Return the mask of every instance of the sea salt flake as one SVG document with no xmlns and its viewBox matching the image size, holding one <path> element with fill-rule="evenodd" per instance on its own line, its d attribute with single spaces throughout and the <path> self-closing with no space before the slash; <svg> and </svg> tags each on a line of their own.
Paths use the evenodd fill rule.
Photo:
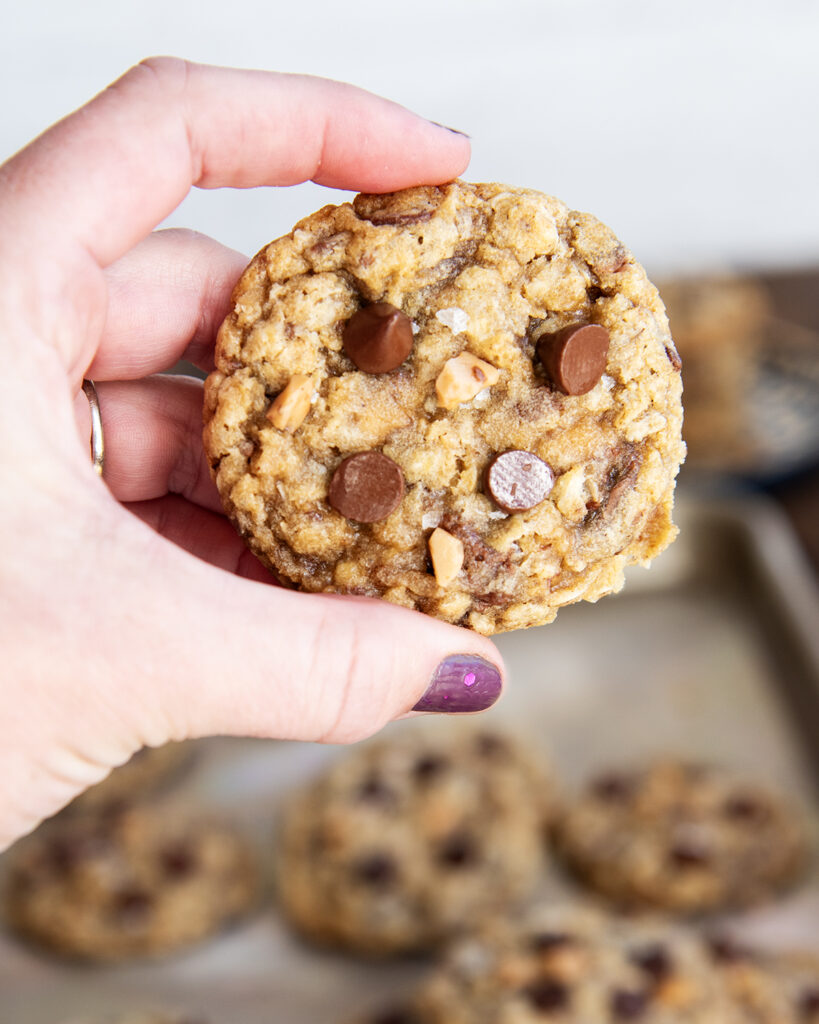
<svg viewBox="0 0 819 1024">
<path fill-rule="evenodd" d="M 420 327 L 415 321 L 411 321 L 411 330 L 414 337 L 420 332 Z"/>
<path fill-rule="evenodd" d="M 473 403 L 480 404 L 484 403 L 489 399 L 490 395 L 490 388 L 484 388 L 472 399 Z"/>
<path fill-rule="evenodd" d="M 461 333 L 467 329 L 469 325 L 469 319 L 465 311 L 458 307 L 449 307 L 440 310 L 435 314 L 438 321 L 448 328 L 455 334 Z"/>
<path fill-rule="evenodd" d="M 427 512 L 422 517 L 422 529 L 430 529 L 438 526 L 442 517 L 441 513 L 437 512 Z"/>
</svg>

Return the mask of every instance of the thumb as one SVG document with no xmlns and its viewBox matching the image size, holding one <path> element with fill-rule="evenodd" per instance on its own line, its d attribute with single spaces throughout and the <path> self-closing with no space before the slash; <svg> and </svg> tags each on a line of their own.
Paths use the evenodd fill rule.
<svg viewBox="0 0 819 1024">
<path fill-rule="evenodd" d="M 370 736 L 388 722 L 413 711 L 462 713 L 485 710 L 499 698 L 503 681 L 502 659 L 492 642 L 477 634 L 376 599 L 296 592 L 234 576 L 193 557 L 151 532 L 147 544 L 162 546 L 161 579 L 131 576 L 147 593 L 133 595 L 129 603 L 141 614 L 128 616 L 136 631 L 134 642 L 145 648 L 139 637 L 152 637 L 150 657 L 145 652 L 139 663 L 140 676 L 128 688 L 130 694 L 142 694 L 152 710 L 162 709 L 170 738 L 226 734 L 344 743 Z"/>
<path fill-rule="evenodd" d="M 501 659 L 489 640 L 419 614 L 371 599 L 298 593 L 235 576 L 194 557 L 153 531 L 110 499 L 100 502 L 101 485 L 86 466 L 90 486 L 64 493 L 64 500 L 41 511 L 49 530 L 32 534 L 23 514 L 4 548 L 5 602 L 0 622 L 0 647 L 10 653 L 4 668 L 7 686 L 0 724 L 0 778 L 15 780 L 0 805 L 0 849 L 26 832 L 143 745 L 216 734 L 350 743 L 412 711 L 479 711 L 491 705 L 501 693 Z M 80 502 L 84 493 L 92 499 L 91 510 Z"/>
</svg>

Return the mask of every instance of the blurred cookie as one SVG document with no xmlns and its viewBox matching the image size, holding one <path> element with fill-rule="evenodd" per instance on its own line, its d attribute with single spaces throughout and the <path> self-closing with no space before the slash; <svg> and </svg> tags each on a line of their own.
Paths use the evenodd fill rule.
<svg viewBox="0 0 819 1024">
<path fill-rule="evenodd" d="M 109 815 L 79 815 L 56 820 L 16 846 L 10 853 L 4 893 L 4 914 L 11 929 L 32 942 L 71 957 L 107 960 L 163 954 L 191 944 L 211 935 L 251 906 L 256 886 L 256 872 L 253 859 L 244 841 L 230 829 L 217 823 L 191 821 L 174 814 L 140 808 Z"/>
<path fill-rule="evenodd" d="M 725 274 L 711 276 L 682 278 L 659 283 L 659 289 L 667 310 L 673 335 L 683 363 L 682 373 L 685 392 L 685 419 L 683 434 L 689 449 L 689 460 L 691 464 L 722 469 L 751 465 L 759 449 L 756 437 L 757 419 L 754 413 L 755 386 L 770 310 L 770 301 L 763 285 L 753 279 Z"/>
<path fill-rule="evenodd" d="M 285 813 L 278 837 L 277 870 L 281 905 L 295 928 L 316 941 L 376 955 L 427 949 L 490 912 L 507 905 L 530 892 L 543 866 L 544 827 L 552 808 L 553 786 L 530 754 L 511 738 L 492 730 L 428 732 L 419 729 L 370 744 L 342 758 L 292 802 Z"/>
<path fill-rule="evenodd" d="M 757 1024 L 819 1024 L 819 954 L 774 954 L 748 948 L 727 935 L 717 935 L 710 938 L 711 955 L 729 995 L 746 1015 L 746 1019 Z"/>
<path fill-rule="evenodd" d="M 116 768 L 101 782 L 85 791 L 73 801 L 66 810 L 70 813 L 78 811 L 97 811 L 124 802 L 132 802 L 151 794 L 185 765 L 193 755 L 193 745 L 189 743 L 169 743 L 159 747 L 145 747 L 135 753 L 128 762 Z"/>
<path fill-rule="evenodd" d="M 215 370 L 206 382 L 204 443 L 226 511 L 249 546 L 275 572 L 303 589 L 376 596 L 488 634 L 549 622 L 560 606 L 619 590 L 627 564 L 648 562 L 677 535 L 671 520 L 674 480 L 683 457 L 680 364 L 659 295 L 631 254 L 601 222 L 539 192 L 496 184 L 453 183 L 369 196 L 318 211 L 257 254 L 233 292 L 234 307 L 218 333 Z"/>
<path fill-rule="evenodd" d="M 576 875 L 592 888 L 623 905 L 665 908 L 684 913 L 747 905 L 770 899 L 783 885 L 797 877 L 806 857 L 806 833 L 800 816 L 783 797 L 760 784 L 726 770 L 663 760 L 638 769 L 615 770 L 594 778 L 564 810 L 556 827 L 558 846 Z"/>
<path fill-rule="evenodd" d="M 638 1020 L 647 1024 L 740 1024 L 746 1020 L 725 992 L 698 938 L 668 923 L 644 923 L 609 917 L 575 905 L 535 905 L 520 919 L 488 922 L 476 935 L 451 948 L 442 965 L 421 988 L 417 1000 L 424 1024 L 540 1024 L 547 1019 L 569 1024 L 609 1024 Z"/>
</svg>

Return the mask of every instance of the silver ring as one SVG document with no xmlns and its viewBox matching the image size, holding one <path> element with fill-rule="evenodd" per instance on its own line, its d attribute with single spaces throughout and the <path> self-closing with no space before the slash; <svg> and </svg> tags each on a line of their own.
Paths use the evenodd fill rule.
<svg viewBox="0 0 819 1024">
<path fill-rule="evenodd" d="M 93 467 L 97 474 L 102 478 L 104 467 L 104 441 L 102 423 L 98 395 L 94 382 L 89 379 L 83 379 L 82 388 L 89 402 L 91 417 L 91 428 L 90 451 Z"/>
</svg>

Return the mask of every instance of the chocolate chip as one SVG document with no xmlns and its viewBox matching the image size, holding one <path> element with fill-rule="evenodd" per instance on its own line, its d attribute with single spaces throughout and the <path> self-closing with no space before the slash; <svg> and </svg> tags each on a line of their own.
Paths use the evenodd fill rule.
<svg viewBox="0 0 819 1024">
<path fill-rule="evenodd" d="M 587 393 L 597 384 L 605 370 L 610 339 L 608 331 L 598 324 L 574 324 L 554 334 L 542 335 L 536 346 L 537 353 L 552 384 L 564 394 L 575 396 Z"/>
<path fill-rule="evenodd" d="M 168 846 L 160 851 L 159 857 L 163 870 L 167 877 L 174 879 L 181 879 L 191 874 L 196 866 L 196 859 L 193 849 L 185 843 L 180 842 Z"/>
<path fill-rule="evenodd" d="M 394 860 L 389 854 L 378 852 L 364 857 L 353 866 L 353 873 L 356 879 L 367 886 L 375 888 L 388 888 L 395 882 L 398 876 L 397 866 Z"/>
<path fill-rule="evenodd" d="M 416 762 L 413 768 L 413 774 L 416 780 L 422 783 L 425 783 L 442 774 L 448 767 L 448 761 L 444 758 L 437 755 L 431 754 L 420 757 Z"/>
<path fill-rule="evenodd" d="M 438 853 L 438 860 L 441 865 L 450 868 L 458 868 L 469 867 L 478 861 L 478 852 L 474 840 L 466 833 L 455 833 L 449 837 L 442 843 Z"/>
<path fill-rule="evenodd" d="M 802 992 L 799 997 L 798 1002 L 799 1013 L 806 1021 L 811 1021 L 814 1017 L 819 1015 L 819 987 L 810 987 Z"/>
<path fill-rule="evenodd" d="M 765 819 L 768 815 L 768 809 L 760 800 L 753 796 L 745 794 L 735 794 L 727 799 L 723 807 L 724 814 L 727 818 L 737 821 L 756 823 Z"/>
<path fill-rule="evenodd" d="M 475 737 L 475 746 L 479 755 L 483 757 L 492 758 L 506 754 L 508 749 L 506 743 L 502 738 L 491 733 L 481 733 Z"/>
<path fill-rule="evenodd" d="M 395 799 L 395 795 L 392 789 L 376 776 L 371 776 L 363 781 L 359 787 L 357 793 L 358 798 L 365 802 L 384 804 L 391 804 Z"/>
<path fill-rule="evenodd" d="M 656 983 L 664 981 L 672 973 L 672 960 L 667 950 L 663 945 L 656 943 L 632 951 L 629 958 Z"/>
<path fill-rule="evenodd" d="M 150 910 L 154 901 L 150 894 L 139 888 L 122 889 L 114 895 L 113 908 L 114 914 L 121 920 L 132 923 L 136 923 L 142 920 Z"/>
<path fill-rule="evenodd" d="M 59 874 L 65 874 L 71 871 L 79 862 L 101 856 L 110 848 L 110 841 L 100 833 L 94 831 L 89 833 L 80 833 L 52 837 L 46 848 L 46 858 L 50 868 Z M 97 820 L 102 824 L 102 816 Z"/>
<path fill-rule="evenodd" d="M 591 793 L 597 798 L 606 802 L 624 802 L 632 795 L 634 788 L 633 781 L 624 775 L 611 773 L 597 776 L 590 784 Z"/>
<path fill-rule="evenodd" d="M 530 936 L 529 942 L 530 949 L 534 952 L 543 953 L 551 952 L 556 949 L 574 945 L 576 941 L 575 938 L 567 933 L 555 932 L 539 932 Z"/>
<path fill-rule="evenodd" d="M 743 961 L 748 959 L 750 955 L 747 949 L 730 936 L 718 933 L 705 936 L 705 941 L 712 958 L 716 962 L 729 964 Z"/>
<path fill-rule="evenodd" d="M 403 475 L 398 465 L 386 456 L 376 451 L 357 453 L 343 460 L 334 473 L 330 484 L 328 498 L 330 504 L 342 515 L 351 520 L 364 523 L 375 523 L 388 517 L 399 505 L 403 497 L 405 488 Z"/>
<path fill-rule="evenodd" d="M 613 992 L 611 998 L 611 1012 L 616 1020 L 631 1020 L 638 1019 L 644 1015 L 648 1007 L 649 1000 L 647 994 L 641 991 L 618 989 Z"/>
<path fill-rule="evenodd" d="M 374 194 L 360 193 L 353 201 L 353 207 L 357 216 L 365 219 L 376 225 L 405 226 L 428 221 L 436 211 L 444 195 L 444 190 L 436 186 L 427 186 L 390 194 Z"/>
<path fill-rule="evenodd" d="M 360 370 L 373 374 L 384 373 L 399 367 L 412 351 L 413 338 L 411 321 L 403 312 L 391 304 L 382 302 L 365 307 L 354 314 L 346 324 L 343 335 L 343 346 L 345 353 Z"/>
<path fill-rule="evenodd" d="M 555 979 L 546 977 L 537 980 L 526 987 L 525 994 L 532 1006 L 539 1011 L 548 1012 L 565 1008 L 570 1002 L 570 990 L 566 984 Z"/>
<path fill-rule="evenodd" d="M 551 468 L 540 458 L 528 452 L 520 450 L 510 450 L 495 457 L 489 465 L 485 474 L 485 487 L 498 507 L 508 513 L 518 512 L 528 510 L 543 501 L 551 492 L 554 482 L 554 474 Z"/>
<path fill-rule="evenodd" d="M 683 869 L 703 867 L 709 863 L 710 859 L 709 852 L 703 844 L 689 840 L 677 840 L 669 850 L 669 858 L 676 867 Z"/>
<path fill-rule="evenodd" d="M 464 563 L 463 567 L 469 586 L 473 593 L 481 593 L 489 588 L 500 572 L 508 564 L 509 554 L 505 555 L 489 545 L 469 523 L 452 514 L 446 514 L 441 522 L 441 527 L 460 540 L 464 546 Z"/>
</svg>

